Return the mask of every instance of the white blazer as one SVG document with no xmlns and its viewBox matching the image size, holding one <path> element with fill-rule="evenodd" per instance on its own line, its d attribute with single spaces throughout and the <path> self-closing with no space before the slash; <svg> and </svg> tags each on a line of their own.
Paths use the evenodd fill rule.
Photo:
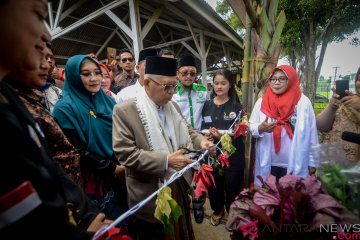
<svg viewBox="0 0 360 240">
<path fill-rule="evenodd" d="M 284 127 L 282 127 L 281 148 L 278 154 L 275 153 L 273 138 L 273 133 L 265 133 L 259 134 L 258 127 L 265 119 L 266 115 L 260 111 L 262 98 L 257 100 L 254 107 L 249 120 L 250 126 L 250 131 L 253 137 L 257 139 L 256 146 L 255 179 L 254 180 L 255 184 L 262 185 L 256 177 L 260 175 L 265 180 L 270 173 L 271 165 L 287 167 L 287 172 L 297 176 L 308 177 L 308 166 L 315 167 L 318 165 L 318 158 L 316 153 L 318 145 L 318 137 L 315 116 L 313 108 L 309 98 L 302 94 L 302 95 L 295 109 L 296 119 L 294 132 L 292 141 L 287 135 Z M 281 162 L 275 164 L 273 162 Z"/>
</svg>

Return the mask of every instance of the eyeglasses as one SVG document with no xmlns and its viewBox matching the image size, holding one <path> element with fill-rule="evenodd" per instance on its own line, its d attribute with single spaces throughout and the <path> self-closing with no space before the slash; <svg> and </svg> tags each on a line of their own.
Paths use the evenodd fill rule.
<svg viewBox="0 0 360 240">
<path fill-rule="evenodd" d="M 186 71 L 182 71 L 184 72 L 178 72 L 184 77 L 190 75 L 191 77 L 195 77 L 197 73 L 195 72 L 188 71 L 190 72 Z"/>
<path fill-rule="evenodd" d="M 89 72 L 83 72 L 79 75 L 85 79 L 90 79 L 91 77 L 91 76 L 96 78 L 101 77 L 102 77 L 102 73 L 99 71 L 97 70 L 93 72 L 87 71 Z"/>
<path fill-rule="evenodd" d="M 123 62 L 121 63 L 126 63 L 127 61 L 132 62 L 135 60 L 132 58 L 124 58 L 120 60 Z"/>
<path fill-rule="evenodd" d="M 269 81 L 272 83 L 276 83 L 277 80 L 279 83 L 283 83 L 287 81 L 289 79 L 285 76 L 281 76 L 277 78 L 272 77 L 268 79 L 270 80 Z"/>
<path fill-rule="evenodd" d="M 178 91 L 179 87 L 177 84 L 161 84 L 154 80 L 150 78 L 147 79 L 149 79 L 157 84 L 162 87 L 163 87 L 163 88 L 165 92 L 170 92 L 168 91 L 172 90 L 176 92 Z"/>
</svg>

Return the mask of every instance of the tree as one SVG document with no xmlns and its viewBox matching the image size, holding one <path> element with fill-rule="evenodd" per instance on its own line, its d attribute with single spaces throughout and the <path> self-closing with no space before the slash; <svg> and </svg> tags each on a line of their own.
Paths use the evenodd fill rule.
<svg viewBox="0 0 360 240">
<path fill-rule="evenodd" d="M 282 46 L 280 43 L 280 37 L 286 21 L 286 19 L 284 11 L 278 11 L 278 4 L 279 0 L 263 1 L 241 0 L 243 1 L 233 0 L 227 0 L 227 2 L 218 3 L 217 9 L 236 30 L 245 25 L 247 26 L 247 32 L 245 40 L 244 55 L 244 77 L 243 82 L 249 89 L 244 89 L 244 93 L 248 92 L 252 93 L 252 84 L 249 85 L 249 79 L 257 85 L 260 89 L 265 85 L 265 80 L 268 76 L 270 70 L 276 66 L 278 61 Z M 249 97 L 245 94 L 244 95 L 243 103 L 250 111 L 252 108 L 254 97 L 251 93 Z M 236 15 L 231 11 L 229 6 L 234 9 Z M 248 16 L 248 20 L 244 16 L 245 12 Z"/>
<path fill-rule="evenodd" d="M 286 15 L 287 20 L 281 37 L 281 41 L 284 45 L 282 54 L 287 56 L 291 65 L 298 69 L 299 75 L 301 76 L 304 93 L 313 101 L 315 97 L 316 85 L 321 69 L 326 49 L 328 44 L 335 41 L 340 42 L 359 29 L 360 25 L 360 0 L 279 0 L 279 6 L 278 11 L 284 10 Z M 227 2 L 225 0 L 218 2 L 219 12 L 225 19 L 232 18 L 227 22 L 233 27 L 239 28 L 243 25 L 236 23 L 233 16 L 230 12 L 232 11 Z M 353 38 L 353 44 L 358 46 L 359 40 Z M 266 2 L 266 0 L 253 0 L 256 2 Z M 316 54 L 318 49 L 320 49 L 319 55 Z"/>
<path fill-rule="evenodd" d="M 244 37 L 244 31 L 243 31 L 245 28 L 241 21 L 240 21 L 238 17 L 235 13 L 231 8 L 229 4 L 226 0 L 222 0 L 224 1 L 217 1 L 216 10 L 216 12 L 222 16 L 225 20 L 235 31 L 241 35 L 241 37 Z"/>
<path fill-rule="evenodd" d="M 360 28 L 360 2 L 357 0 L 281 0 L 279 8 L 285 11 L 288 21 L 285 27 L 282 41 L 285 47 L 284 50 L 291 60 L 292 65 L 298 65 L 302 73 L 302 79 L 304 94 L 314 101 L 315 96 L 317 81 L 319 77 L 325 53 L 328 43 L 336 41 L 338 42 L 343 40 Z M 317 57 L 316 52 L 319 47 L 321 53 Z"/>
</svg>

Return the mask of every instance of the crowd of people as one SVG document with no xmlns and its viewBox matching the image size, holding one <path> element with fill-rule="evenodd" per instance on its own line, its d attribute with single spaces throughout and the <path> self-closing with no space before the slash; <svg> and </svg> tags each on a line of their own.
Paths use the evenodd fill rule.
<svg viewBox="0 0 360 240">
<path fill-rule="evenodd" d="M 139 52 L 138 63 L 129 48 L 120 52 L 118 61 L 100 62 L 94 54 L 76 55 L 69 58 L 63 70 L 57 68 L 51 43 L 51 37 L 43 22 L 47 14 L 47 0 L 9 0 L 0 2 L 0 26 L 3 36 L 0 40 L 0 87 L 1 137 L 0 144 L 3 162 L 0 175 L 0 238 L 73 239 L 91 239 L 94 233 L 146 198 L 158 189 L 175 173 L 194 161 L 185 153 L 189 149 L 211 149 L 210 154 L 215 157 L 219 154 L 215 148 L 224 133 L 244 111 L 236 91 L 236 83 L 232 72 L 224 69 L 214 72 L 212 82 L 212 92 L 197 81 L 197 65 L 194 56 L 183 56 L 177 59 L 172 49 L 145 49 Z M 324 142 L 341 142 L 348 160 L 352 164 L 358 163 L 360 156 L 359 145 L 340 140 L 342 131 L 360 132 L 360 67 L 356 76 L 356 91 L 340 99 L 335 89 L 329 105 L 316 117 L 311 102 L 301 91 L 299 76 L 292 66 L 282 65 L 274 68 L 267 79 L 268 87 L 262 97 L 257 100 L 249 118 L 249 132 L 256 141 L 255 151 L 254 183 L 261 186 L 261 180 L 271 175 L 279 179 L 288 173 L 305 178 L 316 172 L 317 162 L 314 146 L 318 145 L 318 130 L 326 132 Z M 244 186 L 245 164 L 245 139 L 232 137 L 231 142 L 236 149 L 229 159 L 230 167 L 213 166 L 214 185 L 202 196 L 189 195 L 194 173 L 191 169 L 171 185 L 172 195 L 182 210 L 182 215 L 173 225 L 175 239 L 195 239 L 191 217 L 191 205 L 196 223 L 202 223 L 204 216 L 204 204 L 208 196 L 213 213 L 210 219 L 212 225 L 218 226 L 229 207 Z M 118 227 L 135 239 L 167 239 L 163 226 L 154 216 L 156 204 L 154 198 Z"/>
</svg>

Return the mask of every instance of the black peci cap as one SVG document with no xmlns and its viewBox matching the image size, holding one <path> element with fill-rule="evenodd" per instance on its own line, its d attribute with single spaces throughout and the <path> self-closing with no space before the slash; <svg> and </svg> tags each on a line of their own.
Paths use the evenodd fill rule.
<svg viewBox="0 0 360 240">
<path fill-rule="evenodd" d="M 176 60 L 172 58 L 167 58 L 155 56 L 150 56 L 146 58 L 146 61 L 145 74 L 150 74 L 166 76 L 176 76 Z"/>
<path fill-rule="evenodd" d="M 178 64 L 178 68 L 185 66 L 191 66 L 196 67 L 196 62 L 194 58 L 195 57 L 189 56 L 183 56 L 185 57 L 181 57 L 179 60 Z"/>
<path fill-rule="evenodd" d="M 138 63 L 139 63 L 144 60 L 147 58 L 145 57 L 152 56 L 157 56 L 157 50 L 153 48 L 147 48 L 149 49 L 144 49 L 139 52 L 139 56 Z"/>
</svg>

